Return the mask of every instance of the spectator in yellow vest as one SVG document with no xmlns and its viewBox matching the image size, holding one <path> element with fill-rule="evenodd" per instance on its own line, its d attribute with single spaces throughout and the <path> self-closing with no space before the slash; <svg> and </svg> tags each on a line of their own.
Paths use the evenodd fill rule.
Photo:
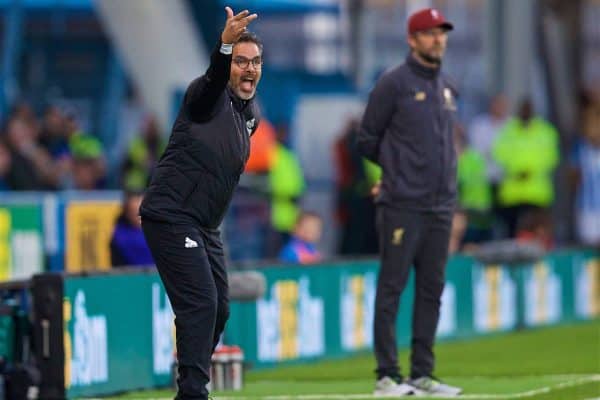
<svg viewBox="0 0 600 400">
<path fill-rule="evenodd" d="M 166 146 L 166 142 L 160 132 L 158 122 L 155 117 L 149 117 L 145 122 L 143 129 L 141 134 L 133 140 L 129 147 L 125 161 L 123 165 L 123 186 L 128 190 L 139 191 L 144 189 L 147 185 L 155 167 Z"/>
<path fill-rule="evenodd" d="M 503 170 L 503 174 L 498 193 L 498 201 L 508 229 L 509 236 L 514 237 L 518 221 L 523 214 L 532 209 L 547 208 L 552 205 L 554 199 L 553 174 L 559 160 L 559 136 L 554 126 L 542 118 L 534 114 L 533 104 L 527 99 L 520 104 L 517 117 L 510 119 L 502 130 L 494 145 L 493 152 L 494 159 Z"/>
<path fill-rule="evenodd" d="M 282 144 L 278 143 L 275 148 L 271 165 L 268 176 L 269 184 L 271 195 L 271 223 L 274 230 L 281 236 L 279 241 L 280 245 L 286 242 L 290 233 L 293 229 L 299 215 L 298 202 L 305 189 L 305 183 L 303 173 L 298 158 L 292 151 Z"/>
<path fill-rule="evenodd" d="M 493 222 L 492 207 L 492 185 L 488 172 L 486 158 L 477 148 L 467 144 L 465 133 L 462 126 L 456 125 L 454 135 L 455 147 L 457 155 L 457 178 L 459 207 L 462 211 L 460 217 L 464 217 L 465 231 L 456 249 L 458 251 L 463 243 L 479 243 L 492 239 L 492 226 Z M 457 222 L 456 214 L 453 221 Z M 452 237 L 456 235 L 451 235 L 451 247 L 452 245 Z"/>
</svg>

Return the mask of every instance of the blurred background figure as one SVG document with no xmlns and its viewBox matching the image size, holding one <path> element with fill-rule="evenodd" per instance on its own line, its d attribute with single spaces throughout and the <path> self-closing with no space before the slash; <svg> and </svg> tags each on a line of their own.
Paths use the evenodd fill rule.
<svg viewBox="0 0 600 400">
<path fill-rule="evenodd" d="M 323 226 L 322 218 L 317 214 L 312 212 L 304 211 L 297 218 L 291 237 L 282 249 L 279 255 L 279 261 L 304 264 L 317 262 L 322 260 L 322 256 L 317 248 L 317 244 L 321 238 Z"/>
<path fill-rule="evenodd" d="M 600 90 L 587 93 L 583 97 L 581 113 L 581 133 L 576 142 L 571 161 L 575 190 L 575 217 L 576 235 L 582 244 L 590 246 L 600 247 Z"/>
<path fill-rule="evenodd" d="M 15 190 L 49 190 L 56 189 L 58 182 L 58 171 L 54 168 L 52 160 L 50 156 L 46 151 L 37 141 L 36 127 L 29 118 L 19 117 L 17 112 L 8 122 L 6 137 L 8 148 L 12 155 L 11 167 L 6 177 L 7 185 Z"/>
<path fill-rule="evenodd" d="M 142 191 L 147 185 L 154 169 L 166 146 L 165 135 L 162 134 L 157 120 L 155 116 L 149 116 L 144 123 L 141 134 L 132 141 L 126 154 L 122 169 L 122 187 L 128 190 Z"/>
<path fill-rule="evenodd" d="M 101 143 L 95 138 L 89 135 L 82 134 L 78 134 L 70 139 L 70 149 L 73 160 L 73 166 L 71 188 L 77 190 L 95 190 L 104 188 L 105 170 L 105 163 L 103 151 Z"/>
<path fill-rule="evenodd" d="M 472 243 L 478 243 L 491 240 L 492 236 L 493 221 L 492 208 L 493 204 L 492 195 L 492 182 L 489 178 L 488 169 L 489 165 L 483 153 L 472 146 L 467 144 L 464 131 L 461 125 L 456 125 L 454 133 L 455 146 L 457 154 L 457 169 L 458 203 L 461 210 L 460 214 L 465 220 L 465 231 L 461 240 Z"/>
<path fill-rule="evenodd" d="M 36 141 L 38 140 L 39 130 L 39 124 L 37 119 L 33 108 L 28 102 L 24 101 L 18 101 L 13 107 L 13 108 L 9 115 L 14 119 L 18 119 L 30 126 L 33 131 Z"/>
<path fill-rule="evenodd" d="M 50 105 L 46 109 L 42 118 L 42 129 L 40 133 L 40 143 L 52 157 L 53 159 L 57 160 L 70 155 L 67 129 L 69 128 L 66 117 L 60 108 L 54 105 Z"/>
<path fill-rule="evenodd" d="M 40 143 L 49 153 L 54 160 L 56 160 L 69 155 L 69 147 L 67 137 L 67 122 L 64 114 L 56 105 L 49 105 L 45 110 L 43 115 L 41 132 L 40 133 Z"/>
<path fill-rule="evenodd" d="M 283 245 L 287 242 L 300 214 L 299 204 L 306 187 L 302 168 L 296 154 L 286 145 L 287 139 L 287 127 L 280 126 L 277 132 L 277 142 L 273 148 L 268 176 L 269 191 L 271 198 L 271 223 L 274 234 L 271 239 L 270 248 L 279 251 Z"/>
<path fill-rule="evenodd" d="M 516 235 L 517 241 L 524 243 L 535 243 L 547 250 L 551 250 L 554 246 L 553 231 L 553 225 L 549 210 L 545 209 L 533 209 L 524 213 L 519 220 Z"/>
<path fill-rule="evenodd" d="M 533 105 L 530 99 L 525 99 L 520 103 L 516 116 L 510 119 L 500 133 L 494 144 L 493 151 L 494 159 L 502 169 L 503 173 L 498 192 L 498 201 L 504 221 L 507 227 L 509 237 L 515 237 L 518 222 L 525 212 L 538 208 L 548 209 L 554 201 L 554 192 L 553 173 L 558 164 L 560 155 L 559 142 L 559 136 L 554 126 L 540 116 L 535 115 Z"/>
<path fill-rule="evenodd" d="M 69 134 L 68 129 L 71 128 L 70 123 L 62 110 L 58 107 L 54 105 L 50 105 L 45 110 L 42 119 L 40 138 L 40 144 L 48 153 L 52 159 L 57 176 L 57 184 L 59 188 L 64 188 L 68 187 L 69 177 L 72 175 L 73 165 L 69 143 Z M 72 114 L 70 118 L 74 118 Z"/>
<path fill-rule="evenodd" d="M 502 171 L 497 164 L 493 157 L 492 152 L 494 143 L 499 133 L 507 121 L 508 117 L 508 100 L 504 94 L 497 94 L 490 100 L 488 110 L 474 118 L 469 126 L 467 133 L 469 146 L 484 157 L 488 180 L 494 189 L 500 181 Z"/>
<path fill-rule="evenodd" d="M 116 222 L 110 243 L 111 263 L 113 267 L 134 266 L 153 266 L 154 262 L 149 249 L 146 243 L 141 226 L 141 219 L 139 215 L 139 209 L 143 196 L 140 192 L 134 192 L 130 191 L 125 193 L 121 212 Z"/>
<path fill-rule="evenodd" d="M 10 151 L 3 141 L 0 140 L 0 191 L 7 191 L 11 189 L 9 184 L 7 180 L 7 176 L 11 169 L 12 157 Z"/>
<path fill-rule="evenodd" d="M 337 250 L 340 255 L 376 254 L 377 250 L 377 236 L 375 226 L 375 207 L 373 199 L 370 193 L 371 188 L 378 182 L 381 176 L 381 170 L 377 165 L 362 157 L 358 152 L 356 146 L 356 139 L 360 126 L 360 117 L 352 117 L 346 121 L 344 129 L 334 144 L 334 151 L 336 194 L 336 217 L 340 231 L 340 237 Z"/>
</svg>

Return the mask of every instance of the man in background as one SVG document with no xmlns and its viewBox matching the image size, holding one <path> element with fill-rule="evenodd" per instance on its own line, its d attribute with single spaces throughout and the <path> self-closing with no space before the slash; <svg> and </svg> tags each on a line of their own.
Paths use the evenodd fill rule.
<svg viewBox="0 0 600 400">
<path fill-rule="evenodd" d="M 508 230 L 509 237 L 515 238 L 520 219 L 531 211 L 538 209 L 548 209 L 554 201 L 554 192 L 553 173 L 558 164 L 560 155 L 558 133 L 552 124 L 535 114 L 532 102 L 528 99 L 524 99 L 519 105 L 517 116 L 510 119 L 500 133 L 494 144 L 493 155 L 497 163 L 502 169 L 502 177 L 498 190 L 498 202 Z"/>
<path fill-rule="evenodd" d="M 440 312 L 440 301 L 444 285 L 452 216 L 456 201 L 456 157 L 453 138 L 455 122 L 457 92 L 447 76 L 441 72 L 441 65 L 447 42 L 447 32 L 454 28 L 437 9 L 427 8 L 410 15 L 408 23 L 408 43 L 411 50 L 405 63 L 385 73 L 378 81 L 369 98 L 358 139 L 359 149 L 365 157 L 380 165 L 383 171 L 382 182 L 373 188 L 376 198 L 381 257 L 375 304 L 374 343 L 377 368 L 376 396 L 395 396 L 422 394 L 452 396 L 460 393 L 462 389 L 442 383 L 433 376 L 434 362 L 433 345 Z M 415 294 L 412 327 L 411 367 L 410 378 L 405 381 L 400 373 L 397 357 L 396 324 L 400 296 L 406 286 L 411 265 L 415 268 Z"/>
</svg>

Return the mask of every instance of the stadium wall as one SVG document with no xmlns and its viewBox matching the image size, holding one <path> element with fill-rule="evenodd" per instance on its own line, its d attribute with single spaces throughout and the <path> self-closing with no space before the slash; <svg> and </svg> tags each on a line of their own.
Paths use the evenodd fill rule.
<svg viewBox="0 0 600 400">
<path fill-rule="evenodd" d="M 372 260 L 308 266 L 274 266 L 260 269 L 268 282 L 264 297 L 252 302 L 233 302 L 230 320 L 223 338 L 223 343 L 240 345 L 244 350 L 247 364 L 255 368 L 264 368 L 289 363 L 343 356 L 371 349 L 373 340 L 371 328 L 378 263 Z M 164 386 L 170 382 L 170 370 L 174 352 L 174 335 L 171 310 L 157 273 L 134 273 L 79 277 L 67 276 L 64 281 L 63 307 L 66 393 L 68 397 L 89 396 L 148 387 Z M 449 262 L 438 335 L 442 339 L 466 338 L 492 333 L 594 318 L 600 316 L 600 254 L 586 251 L 567 251 L 554 253 L 534 264 L 515 266 L 496 265 L 484 266 L 467 257 L 453 257 Z M 397 329 L 399 346 L 408 346 L 410 338 L 410 311 L 414 289 L 412 279 L 403 295 Z"/>
</svg>

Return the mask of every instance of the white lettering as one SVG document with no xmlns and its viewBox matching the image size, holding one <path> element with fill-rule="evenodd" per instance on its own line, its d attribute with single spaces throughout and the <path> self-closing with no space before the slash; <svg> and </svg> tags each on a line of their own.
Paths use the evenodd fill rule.
<svg viewBox="0 0 600 400">
<path fill-rule="evenodd" d="M 173 313 L 166 294 L 164 296 L 164 307 L 161 307 L 160 295 L 161 289 L 158 283 L 152 284 L 152 321 L 153 343 L 153 369 L 155 374 L 166 374 L 170 373 L 172 364 L 174 359 L 174 347 L 172 334 L 173 324 Z"/>
<path fill-rule="evenodd" d="M 108 378 L 107 326 L 105 315 L 92 316 L 88 316 L 85 301 L 85 295 L 83 291 L 79 290 L 76 294 L 74 303 L 73 354 L 73 358 L 71 364 L 71 385 L 74 386 L 88 385 L 94 383 L 106 382 Z"/>
</svg>

